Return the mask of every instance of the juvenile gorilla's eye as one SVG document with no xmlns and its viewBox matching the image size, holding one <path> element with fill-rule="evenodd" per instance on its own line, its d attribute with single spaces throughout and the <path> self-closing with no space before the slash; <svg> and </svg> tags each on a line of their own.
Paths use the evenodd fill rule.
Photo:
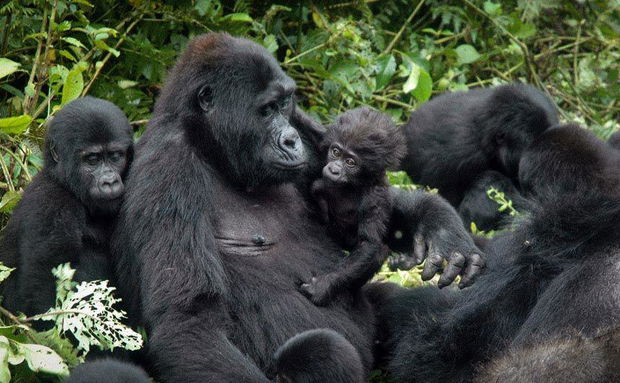
<svg viewBox="0 0 620 383">
<path fill-rule="evenodd" d="M 90 165 L 95 165 L 99 162 L 100 158 L 100 155 L 96 153 L 90 153 L 92 154 L 88 154 L 83 157 L 83 161 L 89 164 Z"/>
<path fill-rule="evenodd" d="M 124 152 L 120 151 L 115 151 L 111 153 L 110 154 L 110 160 L 114 162 L 120 161 L 120 160 L 124 158 Z"/>
<path fill-rule="evenodd" d="M 332 149 L 332 155 L 337 158 L 339 158 L 341 155 L 341 150 L 335 147 L 333 148 Z"/>
<path fill-rule="evenodd" d="M 355 160 L 352 158 L 347 158 L 345 161 L 346 165 L 349 167 L 354 167 L 356 164 Z"/>
</svg>

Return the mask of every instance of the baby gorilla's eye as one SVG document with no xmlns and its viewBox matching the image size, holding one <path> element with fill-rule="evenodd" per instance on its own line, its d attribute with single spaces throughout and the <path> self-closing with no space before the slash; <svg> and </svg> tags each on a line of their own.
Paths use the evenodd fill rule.
<svg viewBox="0 0 620 383">
<path fill-rule="evenodd" d="M 347 158 L 345 161 L 346 165 L 349 167 L 354 167 L 356 164 L 355 160 L 352 158 Z"/>
<path fill-rule="evenodd" d="M 332 155 L 337 158 L 339 158 L 341 155 L 341 150 L 335 147 L 333 148 L 332 149 Z"/>
</svg>

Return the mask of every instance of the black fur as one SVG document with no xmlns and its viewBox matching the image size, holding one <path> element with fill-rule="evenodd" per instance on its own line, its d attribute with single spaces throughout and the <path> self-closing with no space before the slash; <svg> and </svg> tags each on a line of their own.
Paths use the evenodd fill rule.
<svg viewBox="0 0 620 383">
<path fill-rule="evenodd" d="M 63 382 L 68 383 L 150 383 L 151 381 L 144 371 L 138 367 L 131 364 L 110 359 L 100 359 L 87 362 L 76 367 L 71 371 L 71 375 Z"/>
<path fill-rule="evenodd" d="M 402 168 L 407 171 L 415 183 L 435 187 L 453 206 L 458 207 L 467 191 L 483 172 L 493 170 L 502 173 L 516 185 L 519 161 L 523 150 L 531 143 L 536 136 L 558 122 L 556 109 L 551 100 L 534 87 L 524 84 L 515 83 L 491 88 L 478 88 L 467 91 L 443 94 L 422 105 L 411 116 L 408 122 L 403 128 L 407 137 L 408 155 L 402 163 Z"/>
<path fill-rule="evenodd" d="M 478 178 L 469 188 L 464 194 L 463 198 L 458 207 L 458 211 L 463 220 L 464 224 L 468 227 L 473 221 L 479 230 L 488 231 L 504 227 L 512 221 L 511 217 L 508 210 L 499 211 L 500 205 L 496 202 L 490 199 L 487 193 L 492 187 L 503 193 L 506 199 L 512 202 L 512 206 L 518 212 L 522 211 L 527 208 L 527 202 L 522 196 L 510 179 L 497 171 L 490 170 L 480 174 Z"/>
<path fill-rule="evenodd" d="M 158 381 L 171 382 L 237 381 L 242 382 L 266 382 L 275 375 L 273 355 L 278 348 L 294 335 L 313 328 L 329 328 L 343 335 L 359 353 L 366 377 L 373 363 L 371 350 L 374 339 L 374 312 L 362 291 L 352 291 L 339 295 L 327 307 L 317 307 L 299 292 L 298 283 L 333 270 L 342 258 L 342 250 L 328 235 L 307 204 L 308 191 L 296 189 L 308 183 L 303 178 L 321 166 L 311 162 L 304 172 L 298 164 L 318 159 L 314 146 L 324 131 L 289 103 L 288 96 L 294 89 L 294 82 L 284 74 L 274 58 L 258 44 L 221 33 L 212 33 L 194 38 L 171 72 L 156 105 L 154 116 L 137 146 L 137 155 L 127 182 L 127 195 L 121 211 L 113 245 L 119 260 L 117 269 L 120 288 L 134 318 L 141 318 L 147 329 L 149 358 Z M 471 240 L 458 241 L 466 232 L 462 230 L 425 231 L 424 243 L 433 243 L 442 257 L 471 260 L 476 249 Z M 394 197 L 394 215 L 400 218 L 391 220 L 390 230 L 403 232 L 410 240 L 421 228 L 421 212 L 411 210 L 407 197 L 397 193 Z M 460 262 L 471 280 L 478 271 L 466 262 Z M 304 145 L 300 146 L 289 124 L 294 124 Z M 451 227 L 462 225 L 453 211 L 443 216 L 456 218 Z M 408 251 L 412 242 L 395 244 Z M 278 140 L 292 131 L 285 143 Z"/>
<path fill-rule="evenodd" d="M 277 351 L 274 357 L 277 374 L 276 382 L 283 383 L 313 383 L 317 382 L 328 383 L 360 383 L 364 381 L 363 367 L 358 352 L 344 337 L 334 331 L 327 329 L 316 329 L 306 331 L 291 338 Z"/>
<path fill-rule="evenodd" d="M 384 354 L 390 371 L 401 382 L 471 382 L 479 365 L 500 355 L 510 345 L 520 347 L 533 341 L 578 331 L 589 337 L 617 324 L 620 319 L 620 301 L 615 282 L 620 278 L 618 263 L 620 244 L 616 234 L 620 228 L 620 176 L 617 171 L 618 154 L 590 132 L 575 126 L 568 125 L 551 129 L 542 134 L 524 153 L 520 166 L 520 181 L 532 199 L 529 213 L 512 232 L 501 233 L 486 244 L 488 268 L 473 287 L 450 295 L 427 288 L 392 292 L 392 301 L 380 292 L 384 305 L 379 317 L 384 326 L 383 340 L 389 353 Z M 410 304 L 402 305 L 407 298 Z"/>
<path fill-rule="evenodd" d="M 44 153 L 45 165 L 26 189 L 22 199 L 16 208 L 3 235 L 0 259 L 5 265 L 18 268 L 4 284 L 4 307 L 31 315 L 47 311 L 54 304 L 56 295 L 55 280 L 50 270 L 61 263 L 70 262 L 76 270 L 74 280 L 78 281 L 113 278 L 113 272 L 110 266 L 109 241 L 115 215 L 120 205 L 123 189 L 123 180 L 132 159 L 132 132 L 128 121 L 123 112 L 110 102 L 90 97 L 85 97 L 73 101 L 65 106 L 51 121 L 47 133 Z M 89 154 L 106 161 L 85 157 Z M 121 159 L 116 152 L 123 152 Z"/>
<path fill-rule="evenodd" d="M 502 357 L 485 366 L 474 382 L 478 383 L 494 383 L 498 382 L 507 383 L 533 382 L 560 383 L 568 382 L 579 383 L 620 382 L 620 330 L 616 328 L 611 330 L 606 330 L 593 337 L 587 337 L 577 332 L 542 340 L 528 345 L 511 349 Z"/>
<path fill-rule="evenodd" d="M 620 149 L 620 131 L 617 131 L 612 134 L 607 141 L 610 146 L 616 149 Z"/>
<path fill-rule="evenodd" d="M 401 132 L 387 115 L 362 107 L 347 112 L 337 117 L 335 123 L 329 126 L 321 145 L 321 153 L 324 159 L 323 176 L 314 182 L 312 186 L 313 195 L 319 206 L 323 218 L 332 237 L 338 238 L 345 247 L 352 250 L 350 255 L 339 265 L 338 269 L 324 275 L 317 276 L 307 283 L 302 284 L 301 291 L 316 304 L 325 306 L 337 293 L 351 289 L 358 289 L 368 281 L 379 269 L 387 257 L 389 249 L 384 244 L 392 208 L 386 170 L 396 168 L 405 151 L 405 139 Z"/>
</svg>

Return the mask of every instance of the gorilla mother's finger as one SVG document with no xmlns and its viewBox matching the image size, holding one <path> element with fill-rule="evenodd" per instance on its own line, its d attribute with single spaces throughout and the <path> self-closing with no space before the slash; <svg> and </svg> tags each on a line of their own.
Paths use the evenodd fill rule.
<svg viewBox="0 0 620 383">
<path fill-rule="evenodd" d="M 461 281 L 459 284 L 459 288 L 464 288 L 472 285 L 475 280 L 480 273 L 485 267 L 485 263 L 483 257 L 479 254 L 473 253 L 469 258 L 465 269 L 462 276 Z"/>
<path fill-rule="evenodd" d="M 431 279 L 442 267 L 443 263 L 443 259 L 440 254 L 436 251 L 431 243 L 428 248 L 428 253 L 421 276 L 422 280 L 426 281 Z"/>
<path fill-rule="evenodd" d="M 426 257 L 426 253 L 427 249 L 426 242 L 424 239 L 423 235 L 417 232 L 414 236 L 414 257 L 418 265 L 422 263 Z"/>
<path fill-rule="evenodd" d="M 466 264 L 466 259 L 460 252 L 454 252 L 449 258 L 448 263 L 443 272 L 438 282 L 438 287 L 441 288 L 447 286 L 453 282 L 459 274 L 461 274 Z"/>
</svg>

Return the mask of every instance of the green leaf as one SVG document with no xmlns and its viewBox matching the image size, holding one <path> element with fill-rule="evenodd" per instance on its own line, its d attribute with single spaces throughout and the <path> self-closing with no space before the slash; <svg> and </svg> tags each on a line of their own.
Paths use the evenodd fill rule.
<svg viewBox="0 0 620 383">
<path fill-rule="evenodd" d="M 403 85 L 403 91 L 406 93 L 412 93 L 417 100 L 421 102 L 428 100 L 430 98 L 432 91 L 432 79 L 427 71 L 419 65 L 411 60 L 407 60 L 410 67 L 410 73 L 406 81 Z"/>
<path fill-rule="evenodd" d="M 476 61 L 480 58 L 480 54 L 477 51 L 472 45 L 466 44 L 462 44 L 455 49 L 457 56 L 457 60 L 459 64 L 467 64 L 472 63 Z"/>
<path fill-rule="evenodd" d="M 79 97 L 84 87 L 84 82 L 81 70 L 78 68 L 73 68 L 68 74 L 65 83 L 63 87 L 61 104 L 63 105 Z"/>
<path fill-rule="evenodd" d="M 65 50 L 58 50 L 57 52 L 62 56 L 74 62 L 78 61 L 77 60 L 71 53 Z"/>
<path fill-rule="evenodd" d="M 415 98 L 420 102 L 425 102 L 431 97 L 432 91 L 433 82 L 431 77 L 427 71 L 423 69 L 421 69 L 419 74 L 418 83 L 416 87 L 412 93 Z"/>
<path fill-rule="evenodd" d="M 502 11 L 501 8 L 501 4 L 497 3 L 494 3 L 490 1 L 485 1 L 483 6 L 485 12 L 492 16 L 497 16 L 501 15 Z"/>
<path fill-rule="evenodd" d="M 11 378 L 11 374 L 9 368 L 9 361 L 10 347 L 8 339 L 4 336 L 0 336 L 0 382 L 10 382 Z"/>
<path fill-rule="evenodd" d="M 129 80 L 119 80 L 118 82 L 118 86 L 122 89 L 127 89 L 135 86 L 138 85 L 138 82 Z"/>
<path fill-rule="evenodd" d="M 409 93 L 417 87 L 421 69 L 420 66 L 419 66 L 414 63 L 410 63 L 410 70 L 409 75 L 406 81 L 403 85 L 403 90 L 405 93 Z"/>
<path fill-rule="evenodd" d="M 62 40 L 74 46 L 82 48 L 86 48 L 80 41 L 74 38 L 70 37 L 63 37 Z"/>
<path fill-rule="evenodd" d="M 7 279 L 11 273 L 11 272 L 15 270 L 15 268 L 10 268 L 6 266 L 0 262 L 0 282 L 1 282 Z"/>
<path fill-rule="evenodd" d="M 48 347 L 36 344 L 18 344 L 19 349 L 23 354 L 30 369 L 35 372 L 42 372 L 59 376 L 69 376 L 69 368 L 58 354 Z"/>
<path fill-rule="evenodd" d="M 0 119 L 0 131 L 6 134 L 19 134 L 23 132 L 27 129 L 29 125 L 32 121 L 32 117 L 25 115 L 21 115 L 21 116 L 5 118 Z"/>
<path fill-rule="evenodd" d="M 264 40 L 263 40 L 262 44 L 271 54 L 275 53 L 278 48 L 278 44 L 276 38 L 273 34 L 268 34 L 270 35 L 265 36 Z"/>
<path fill-rule="evenodd" d="M 0 212 L 5 213 L 10 213 L 17 204 L 21 198 L 21 194 L 16 191 L 10 191 L 10 190 L 5 193 L 0 201 Z M 0 281 L 2 280 L 0 277 Z"/>
<path fill-rule="evenodd" d="M 0 58 L 0 78 L 6 77 L 7 76 L 17 71 L 19 68 L 21 64 L 6 58 Z"/>
<path fill-rule="evenodd" d="M 389 54 L 380 57 L 377 63 L 378 67 L 376 79 L 376 90 L 380 90 L 384 88 L 390 81 L 394 74 L 396 70 L 396 61 L 393 55 Z"/>
<path fill-rule="evenodd" d="M 254 20 L 248 14 L 244 13 L 231 13 L 221 18 L 222 21 L 244 22 L 246 22 L 250 23 Z"/>
<path fill-rule="evenodd" d="M 33 84 L 31 83 L 29 83 L 24 89 L 24 93 L 29 97 L 33 97 L 35 94 L 35 89 Z"/>
</svg>

